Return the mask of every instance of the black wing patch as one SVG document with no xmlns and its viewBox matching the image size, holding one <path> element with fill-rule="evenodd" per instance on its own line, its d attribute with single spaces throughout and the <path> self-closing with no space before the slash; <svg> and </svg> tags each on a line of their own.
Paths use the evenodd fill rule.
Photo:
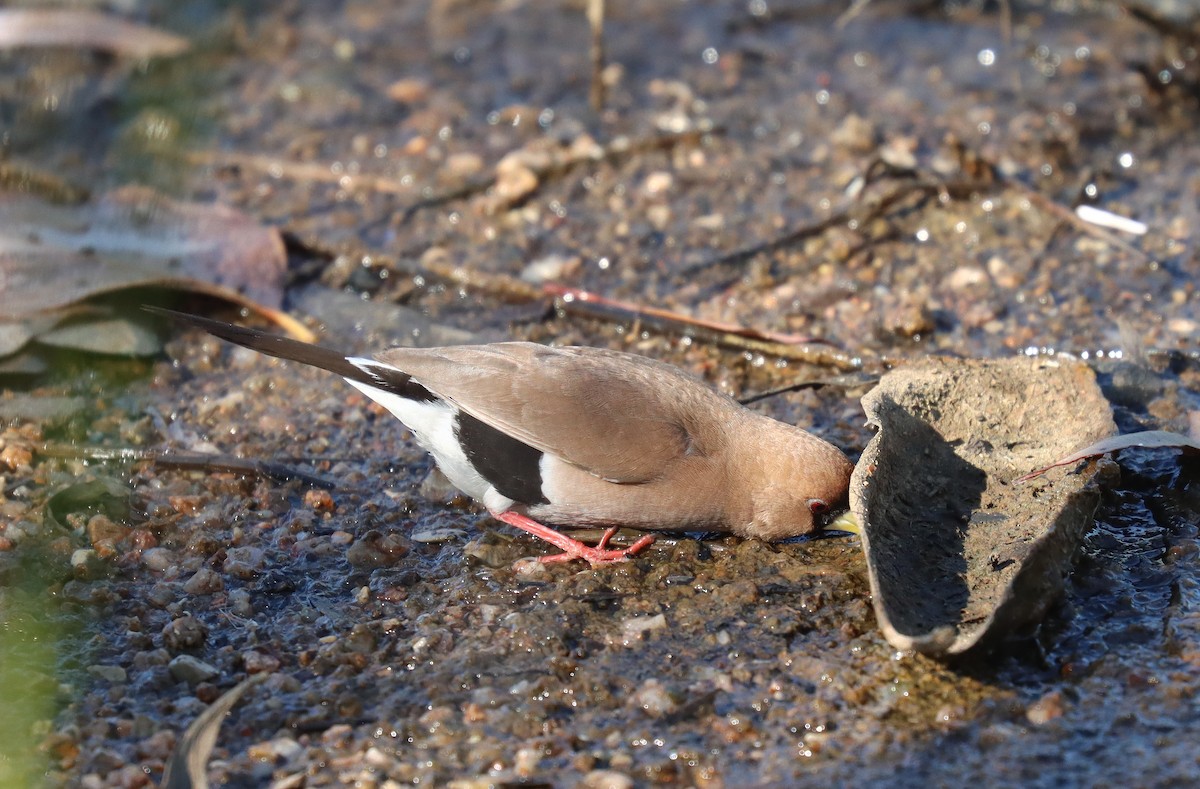
<svg viewBox="0 0 1200 789">
<path fill-rule="evenodd" d="M 425 387 L 412 379 L 410 375 L 392 367 L 375 363 L 369 360 L 355 359 L 363 366 L 348 362 L 358 374 L 343 374 L 343 376 L 416 402 L 437 402 L 442 400 Z"/>
<path fill-rule="evenodd" d="M 504 433 L 463 411 L 459 411 L 456 418 L 455 434 L 467 458 L 478 471 L 499 493 L 519 503 L 530 505 L 549 503 L 542 491 L 540 463 L 544 453 Z"/>
</svg>

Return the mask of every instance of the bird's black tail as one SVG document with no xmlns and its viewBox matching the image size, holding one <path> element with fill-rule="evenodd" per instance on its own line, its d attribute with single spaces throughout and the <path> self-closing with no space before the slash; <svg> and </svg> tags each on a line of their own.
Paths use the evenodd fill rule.
<svg viewBox="0 0 1200 789">
<path fill-rule="evenodd" d="M 342 353 L 320 346 L 264 332 L 195 315 L 143 304 L 142 309 L 175 321 L 200 328 L 217 337 L 246 348 L 271 356 L 327 370 L 342 377 L 388 391 L 413 400 L 425 401 L 434 399 L 430 392 L 405 373 L 383 364 L 367 364 L 361 367 L 351 361 Z"/>
</svg>

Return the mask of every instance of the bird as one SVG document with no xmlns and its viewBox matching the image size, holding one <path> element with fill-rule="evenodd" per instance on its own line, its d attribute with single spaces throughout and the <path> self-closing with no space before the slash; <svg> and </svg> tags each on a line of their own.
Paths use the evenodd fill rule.
<svg viewBox="0 0 1200 789">
<path fill-rule="evenodd" d="M 281 336 L 188 313 L 147 306 L 151 311 L 260 353 L 322 369 L 339 376 L 399 419 L 455 487 L 484 506 L 494 518 L 555 545 L 563 553 L 540 557 L 542 563 L 583 559 L 594 565 L 624 561 L 655 541 L 651 533 L 622 549 L 608 548 L 610 538 L 622 526 L 648 531 L 706 531 L 774 541 L 830 529 L 855 531 L 849 520 L 833 518 L 846 504 L 852 464 L 839 448 L 805 430 L 757 413 L 672 365 L 635 354 L 593 347 L 511 342 L 427 348 L 394 347 L 364 358 Z M 558 528 L 605 528 L 596 545 L 583 544 Z"/>
</svg>

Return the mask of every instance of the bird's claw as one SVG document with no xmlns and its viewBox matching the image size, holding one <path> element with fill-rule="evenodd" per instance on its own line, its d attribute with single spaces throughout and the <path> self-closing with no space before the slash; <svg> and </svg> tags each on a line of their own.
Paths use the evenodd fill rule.
<svg viewBox="0 0 1200 789">
<path fill-rule="evenodd" d="M 652 544 L 655 539 L 653 535 L 645 535 L 637 540 L 633 545 L 622 549 L 607 549 L 608 541 L 618 531 L 617 527 L 608 528 L 596 546 L 590 546 L 546 526 L 524 515 L 512 511 L 498 512 L 492 516 L 510 525 L 534 535 L 562 549 L 563 553 L 539 558 L 541 563 L 556 563 L 584 559 L 594 566 L 624 561 Z"/>
<path fill-rule="evenodd" d="M 584 559 L 594 566 L 602 565 L 625 561 L 629 558 L 647 547 L 655 541 L 655 537 L 651 535 L 646 535 L 638 539 L 633 545 L 620 549 L 607 549 L 606 545 L 616 529 L 608 529 L 596 546 L 588 546 L 576 540 L 577 545 L 567 549 L 563 553 L 540 557 L 538 561 L 546 564 L 572 561 L 578 559 Z"/>
</svg>

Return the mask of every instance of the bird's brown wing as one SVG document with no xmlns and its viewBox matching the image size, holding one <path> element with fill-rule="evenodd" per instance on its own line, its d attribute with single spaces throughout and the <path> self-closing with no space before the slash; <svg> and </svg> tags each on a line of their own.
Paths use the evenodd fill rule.
<svg viewBox="0 0 1200 789">
<path fill-rule="evenodd" d="M 638 356 L 591 348 L 553 348 L 530 343 L 501 343 L 488 345 L 421 349 L 393 348 L 374 358 L 412 376 L 413 380 L 499 431 L 608 480 L 623 483 L 644 482 L 661 475 L 672 461 L 690 453 L 705 452 L 715 438 L 694 415 L 721 416 L 727 408 L 736 408 L 733 402 L 672 366 Z"/>
</svg>

